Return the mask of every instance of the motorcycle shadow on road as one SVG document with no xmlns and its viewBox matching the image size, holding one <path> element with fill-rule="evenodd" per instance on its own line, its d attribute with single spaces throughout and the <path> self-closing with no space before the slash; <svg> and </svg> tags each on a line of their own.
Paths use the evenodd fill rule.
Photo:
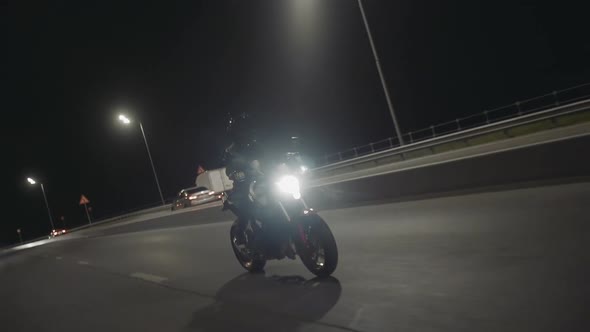
<svg viewBox="0 0 590 332">
<path fill-rule="evenodd" d="M 296 331 L 304 325 L 317 321 L 330 311 L 339 300 L 341 293 L 341 284 L 335 277 L 307 279 L 300 276 L 267 276 L 263 274 L 255 274 L 245 273 L 229 281 L 219 289 L 215 296 L 215 302 L 195 313 L 192 320 L 189 324 L 188 329 L 198 331 Z"/>
</svg>

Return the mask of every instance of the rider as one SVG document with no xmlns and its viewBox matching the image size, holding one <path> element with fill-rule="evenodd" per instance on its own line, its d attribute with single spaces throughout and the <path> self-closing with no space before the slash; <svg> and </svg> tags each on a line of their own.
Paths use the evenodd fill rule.
<svg viewBox="0 0 590 332">
<path fill-rule="evenodd" d="M 262 151 L 257 141 L 250 114 L 244 112 L 234 116 L 230 115 L 227 121 L 226 128 L 227 135 L 231 142 L 229 146 L 225 148 L 223 159 L 226 166 L 226 174 L 233 182 L 233 187 L 226 207 L 236 214 L 241 224 L 247 220 L 251 211 L 250 185 L 256 178 L 262 174 L 260 167 L 260 160 L 262 157 Z"/>
<path fill-rule="evenodd" d="M 248 113 L 241 113 L 236 116 L 230 115 L 227 121 L 226 129 L 227 135 L 231 142 L 228 147 L 225 147 L 223 160 L 226 165 L 226 174 L 233 182 L 233 188 L 227 200 L 224 204 L 224 209 L 230 209 L 238 218 L 239 225 L 244 229 L 247 221 L 252 217 L 253 209 L 253 201 L 251 191 L 251 184 L 263 175 L 261 165 L 269 162 L 265 156 L 264 152 L 257 140 L 253 121 L 251 117 Z M 276 245 L 282 244 L 280 231 L 268 224 L 269 229 L 266 233 L 268 242 L 276 249 L 275 256 L 280 257 L 286 255 L 294 259 L 294 254 L 289 247 L 277 248 Z"/>
</svg>

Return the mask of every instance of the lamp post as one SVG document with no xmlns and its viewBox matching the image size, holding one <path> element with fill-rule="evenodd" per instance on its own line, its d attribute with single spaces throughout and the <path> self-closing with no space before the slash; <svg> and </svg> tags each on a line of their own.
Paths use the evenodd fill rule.
<svg viewBox="0 0 590 332">
<path fill-rule="evenodd" d="M 48 202 L 44 188 L 43 184 L 41 183 L 39 183 L 43 194 L 44 199 L 48 214 L 51 227 L 51 231 L 55 229 L 51 214 Z M 37 183 L 35 180 L 29 177 L 27 180 L 31 185 L 33 185 Z"/>
<path fill-rule="evenodd" d="M 143 127 L 141 122 L 139 122 L 139 126 L 142 134 L 148 155 L 152 169 L 161 200 L 163 206 L 165 203 L 158 179 L 153 161 L 147 140 L 145 134 Z M 132 122 L 129 118 L 122 114 L 120 114 L 118 118 L 124 125 L 128 125 Z"/>
<path fill-rule="evenodd" d="M 392 103 L 389 94 L 387 86 L 384 75 L 381 68 L 380 62 L 376 48 L 373 40 L 368 21 L 366 17 L 363 5 L 361 0 L 358 0 L 358 2 L 361 14 L 372 51 L 375 61 L 377 69 L 379 75 L 386 99 L 388 107 L 398 139 L 399 139 L 400 145 L 405 145 L 398 123 Z"/>
</svg>

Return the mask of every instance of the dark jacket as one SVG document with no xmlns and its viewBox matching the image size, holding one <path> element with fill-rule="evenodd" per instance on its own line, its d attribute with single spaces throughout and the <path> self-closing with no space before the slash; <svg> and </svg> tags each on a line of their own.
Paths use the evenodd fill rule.
<svg viewBox="0 0 590 332">
<path fill-rule="evenodd" d="M 260 146 L 256 141 L 245 144 L 233 143 L 225 149 L 223 159 L 226 166 L 226 175 L 238 185 L 242 182 L 248 182 L 261 174 L 261 169 L 260 164 L 264 158 L 262 150 Z"/>
</svg>

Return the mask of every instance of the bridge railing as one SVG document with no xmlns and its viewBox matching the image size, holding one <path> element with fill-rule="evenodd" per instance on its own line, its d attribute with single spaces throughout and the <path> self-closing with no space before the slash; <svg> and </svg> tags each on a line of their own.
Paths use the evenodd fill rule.
<svg viewBox="0 0 590 332">
<path fill-rule="evenodd" d="M 479 127 L 549 109 L 558 106 L 590 98 L 590 82 L 565 89 L 553 91 L 543 95 L 517 102 L 464 117 L 433 125 L 417 130 L 407 132 L 401 135 L 406 143 L 413 143 L 430 139 L 445 135 Z M 316 166 L 322 166 L 370 154 L 395 148 L 400 146 L 399 138 L 395 136 L 342 151 L 325 155 L 316 162 Z"/>
</svg>

